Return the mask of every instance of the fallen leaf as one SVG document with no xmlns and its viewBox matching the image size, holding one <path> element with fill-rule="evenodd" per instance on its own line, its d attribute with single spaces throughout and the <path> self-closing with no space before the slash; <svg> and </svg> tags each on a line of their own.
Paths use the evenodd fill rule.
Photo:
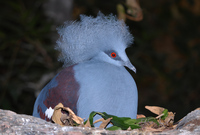
<svg viewBox="0 0 200 135">
<path fill-rule="evenodd" d="M 63 109 L 69 112 L 69 115 L 73 120 L 74 121 L 78 124 L 83 124 L 84 120 L 80 117 L 75 114 L 69 107 L 64 107 Z"/>
<path fill-rule="evenodd" d="M 56 107 L 55 105 L 54 112 L 52 118 L 52 120 L 53 122 L 58 124 L 62 126 L 64 126 L 60 119 L 62 114 L 61 109 L 63 106 L 63 104 L 59 103 Z"/>
<path fill-rule="evenodd" d="M 195 110 L 200 110 L 200 108 L 196 108 Z"/>
<path fill-rule="evenodd" d="M 83 126 L 86 127 L 91 127 L 91 125 L 89 119 L 89 117 L 85 125 Z"/>
<path fill-rule="evenodd" d="M 61 118 L 60 119 L 62 123 L 66 126 L 73 125 L 73 121 L 71 117 L 69 115 L 65 114 L 61 115 Z"/>
<path fill-rule="evenodd" d="M 75 115 L 75 113 L 68 107 L 64 107 L 62 103 L 59 103 L 56 107 L 55 105 L 54 112 L 52 117 L 52 121 L 62 126 L 72 126 L 76 124 L 81 125 L 83 125 L 83 119 Z M 67 113 L 62 113 L 65 112 Z"/>
<path fill-rule="evenodd" d="M 141 118 L 145 118 L 146 116 L 142 114 L 137 114 L 137 119 Z"/>
<path fill-rule="evenodd" d="M 165 121 L 165 125 L 169 127 L 173 127 L 174 121 L 175 113 L 171 112 L 168 112 L 168 116 L 166 117 L 164 121 Z"/>
<path fill-rule="evenodd" d="M 171 112 L 168 112 L 168 114 L 166 118 L 164 119 L 162 119 L 162 117 L 164 114 L 163 113 L 157 117 L 156 117 L 158 120 L 159 124 L 165 127 L 173 127 L 174 121 L 175 113 Z"/>
<path fill-rule="evenodd" d="M 164 114 L 163 113 L 159 115 L 155 118 L 157 119 L 161 118 Z"/>
<path fill-rule="evenodd" d="M 95 121 L 94 122 L 93 124 L 100 122 L 104 120 L 104 118 L 100 118 L 102 119 L 99 119 Z"/>
<path fill-rule="evenodd" d="M 146 127 L 145 126 L 145 131 L 157 132 L 161 132 L 166 128 L 164 127 L 158 128 Z"/>
<path fill-rule="evenodd" d="M 166 108 L 155 106 L 146 106 L 144 107 L 153 113 L 159 115 L 163 114 L 162 113 L 165 109 Z"/>
<path fill-rule="evenodd" d="M 109 119 L 104 120 L 106 119 L 103 119 L 101 125 L 100 124 L 99 128 L 106 128 L 108 124 L 109 124 L 112 119 L 113 118 L 107 118 Z"/>
<path fill-rule="evenodd" d="M 151 121 L 145 121 L 147 122 L 140 123 L 141 128 L 144 129 L 147 127 L 152 128 L 158 128 L 159 127 L 155 122 Z"/>
<path fill-rule="evenodd" d="M 146 106 L 144 107 L 153 113 L 159 115 L 155 118 L 157 119 L 159 124 L 160 124 L 160 127 L 169 127 L 173 128 L 174 126 L 174 121 L 175 113 L 171 112 L 168 112 L 168 110 L 162 107 L 152 106 Z"/>
<path fill-rule="evenodd" d="M 127 130 L 127 131 L 131 131 L 132 130 L 130 126 Z"/>
</svg>

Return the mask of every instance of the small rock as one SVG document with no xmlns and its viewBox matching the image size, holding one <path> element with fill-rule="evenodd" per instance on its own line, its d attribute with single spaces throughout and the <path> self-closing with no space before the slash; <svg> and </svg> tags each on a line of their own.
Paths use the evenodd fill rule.
<svg viewBox="0 0 200 135">
<path fill-rule="evenodd" d="M 178 130 L 180 129 L 192 132 L 192 133 L 196 133 L 200 134 L 200 110 L 195 110 L 193 111 L 183 118 L 179 123 L 176 128 Z"/>
</svg>

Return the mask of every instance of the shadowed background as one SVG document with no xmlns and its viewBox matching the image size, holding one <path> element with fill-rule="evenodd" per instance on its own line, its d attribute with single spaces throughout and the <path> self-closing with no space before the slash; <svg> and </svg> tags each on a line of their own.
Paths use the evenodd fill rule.
<svg viewBox="0 0 200 135">
<path fill-rule="evenodd" d="M 146 105 L 161 106 L 176 113 L 175 119 L 178 120 L 191 111 L 200 106 L 199 96 L 200 98 L 200 71 L 200 59 L 200 4 L 200 0 L 160 0 L 151 1 L 139 0 L 143 13 L 143 19 L 140 21 L 126 20 L 126 24 L 130 27 L 130 30 L 134 37 L 135 41 L 133 46 L 127 49 L 127 53 L 132 63 L 137 69 L 137 74 L 132 73 L 138 87 L 139 97 L 139 104 L 138 113 L 150 116 L 155 116 L 143 107 Z M 105 15 L 112 13 L 117 15 L 117 4 L 123 2 L 123 0 L 57 0 L 14 0 L 0 1 L 0 94 L 0 108 L 16 111 L 17 113 L 32 114 L 33 106 L 37 95 L 40 91 L 53 77 L 62 68 L 62 64 L 57 61 L 58 52 L 53 49 L 58 36 L 56 30 L 58 26 L 62 25 L 65 20 L 74 20 L 79 19 L 79 14 L 83 14 L 96 16 L 100 9 Z"/>
</svg>

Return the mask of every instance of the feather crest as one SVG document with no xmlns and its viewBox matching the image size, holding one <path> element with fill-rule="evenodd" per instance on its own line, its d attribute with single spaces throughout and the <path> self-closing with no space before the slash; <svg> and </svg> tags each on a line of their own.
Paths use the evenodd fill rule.
<svg viewBox="0 0 200 135">
<path fill-rule="evenodd" d="M 65 62 L 64 63 L 65 67 L 85 61 L 86 61 L 94 57 L 99 51 L 103 51 L 111 49 L 122 46 L 126 49 L 133 41 L 133 37 L 130 33 L 128 28 L 123 21 L 117 20 L 117 17 L 112 15 L 106 16 L 100 12 L 99 12 L 96 18 L 89 16 L 81 15 L 80 17 L 80 21 L 76 21 L 72 22 L 72 21 L 65 22 L 63 26 L 57 29 L 60 36 L 60 37 L 57 42 L 55 49 L 61 52 L 59 59 L 59 61 Z"/>
</svg>

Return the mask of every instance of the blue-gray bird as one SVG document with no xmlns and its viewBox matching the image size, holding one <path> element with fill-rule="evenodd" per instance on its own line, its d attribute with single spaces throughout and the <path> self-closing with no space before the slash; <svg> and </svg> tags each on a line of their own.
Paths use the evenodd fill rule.
<svg viewBox="0 0 200 135">
<path fill-rule="evenodd" d="M 96 18 L 90 16 L 80 15 L 80 21 L 71 22 L 67 22 L 60 28 L 58 30 L 60 37 L 55 48 L 61 52 L 59 59 L 60 61 L 64 62 L 64 69 L 55 76 L 41 91 L 35 102 L 33 116 L 42 118 L 48 121 L 51 119 L 53 113 L 53 109 L 58 103 L 62 103 L 64 106 L 69 107 L 79 116 L 87 119 L 92 111 L 103 112 L 121 117 L 127 117 L 136 118 L 137 112 L 138 97 L 137 88 L 134 80 L 125 67 L 127 67 L 132 71 L 136 72 L 135 68 L 131 63 L 124 50 L 133 43 L 133 37 L 130 33 L 128 28 L 123 21 L 119 21 L 116 17 L 112 15 L 106 16 L 101 13 L 99 13 Z"/>
</svg>

